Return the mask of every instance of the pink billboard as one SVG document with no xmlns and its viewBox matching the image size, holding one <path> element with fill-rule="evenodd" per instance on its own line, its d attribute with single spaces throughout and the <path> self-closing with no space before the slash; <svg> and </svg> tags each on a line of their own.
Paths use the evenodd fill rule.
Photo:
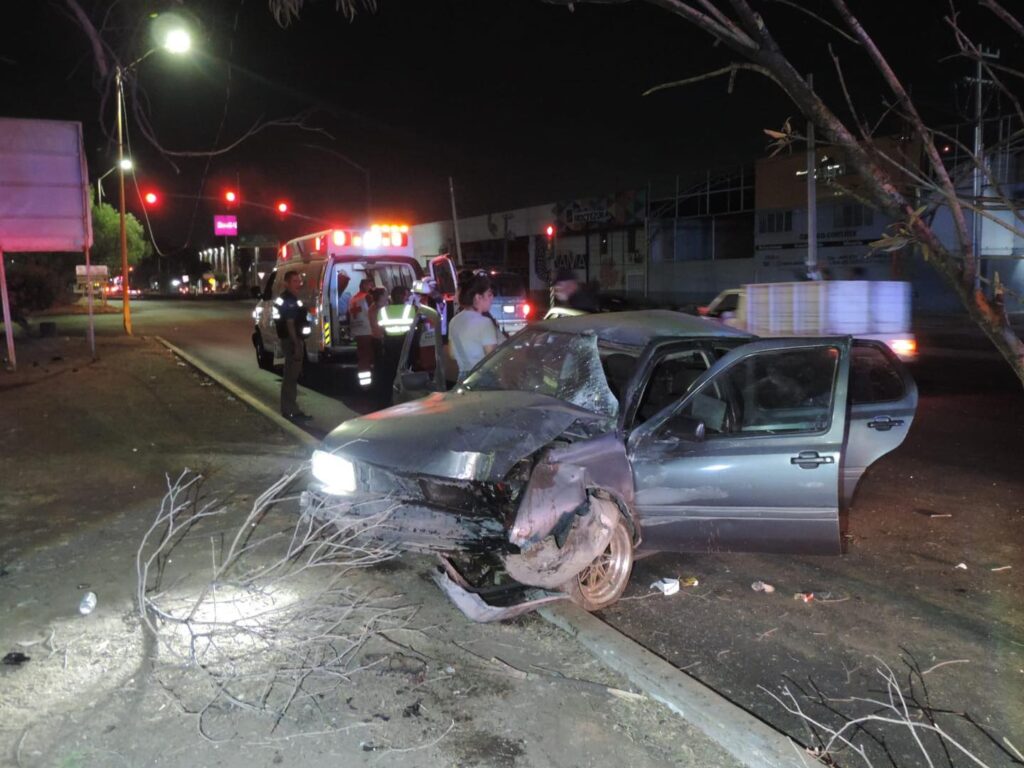
<svg viewBox="0 0 1024 768">
<path fill-rule="evenodd" d="M 218 236 L 236 236 L 238 233 L 238 225 L 236 216 L 232 215 L 214 215 L 214 234 Z"/>
</svg>

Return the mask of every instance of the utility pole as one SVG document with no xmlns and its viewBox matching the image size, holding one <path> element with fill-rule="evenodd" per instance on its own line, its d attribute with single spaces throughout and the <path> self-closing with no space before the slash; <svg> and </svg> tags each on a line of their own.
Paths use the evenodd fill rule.
<svg viewBox="0 0 1024 768">
<path fill-rule="evenodd" d="M 463 262 L 458 220 L 456 208 L 455 194 L 454 191 L 453 178 L 450 176 L 448 177 L 453 221 L 453 227 L 456 246 L 457 262 L 459 267 L 463 267 Z"/>
<path fill-rule="evenodd" d="M 983 115 L 983 86 L 991 82 L 983 79 L 983 67 L 984 59 L 999 60 L 1000 51 L 981 47 L 979 53 L 974 81 L 975 89 L 975 118 L 973 151 L 974 167 L 972 177 L 972 193 L 974 205 L 972 220 L 972 248 L 974 259 L 974 292 L 981 291 L 982 262 L 981 258 L 982 238 L 982 218 L 980 212 L 983 180 L 984 156 Z"/>
<path fill-rule="evenodd" d="M 130 292 L 128 256 L 126 229 L 123 135 L 123 82 L 121 66 L 117 65 L 115 76 L 116 83 L 115 94 L 117 102 L 117 133 L 118 155 L 119 199 L 120 244 L 122 271 L 123 325 L 126 335 L 132 336 L 132 328 L 130 308 Z"/>
<path fill-rule="evenodd" d="M 807 172 L 807 249 L 806 266 L 807 274 L 810 279 L 817 279 L 820 274 L 818 266 L 817 251 L 817 211 L 816 188 L 816 160 L 815 135 L 813 119 L 808 119 L 807 128 L 807 154 L 806 158 Z M 813 90 L 813 74 L 808 74 L 808 87 Z"/>
</svg>

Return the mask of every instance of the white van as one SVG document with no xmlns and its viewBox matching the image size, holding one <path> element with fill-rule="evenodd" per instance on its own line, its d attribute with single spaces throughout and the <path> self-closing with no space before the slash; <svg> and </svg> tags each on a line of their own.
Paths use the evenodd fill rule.
<svg viewBox="0 0 1024 768">
<path fill-rule="evenodd" d="M 276 332 L 274 299 L 284 290 L 284 277 L 291 270 L 303 275 L 303 286 L 299 298 L 308 310 L 308 327 L 305 345 L 307 362 L 356 368 L 355 342 L 349 331 L 348 305 L 363 279 L 368 278 L 389 292 L 396 286 L 412 287 L 415 281 L 423 278 L 423 271 L 413 255 L 413 246 L 407 225 L 374 225 L 368 230 L 338 229 L 328 230 L 297 238 L 281 246 L 274 270 L 268 275 L 253 313 L 254 327 L 252 338 L 259 367 L 269 369 L 283 361 L 282 347 Z"/>
</svg>

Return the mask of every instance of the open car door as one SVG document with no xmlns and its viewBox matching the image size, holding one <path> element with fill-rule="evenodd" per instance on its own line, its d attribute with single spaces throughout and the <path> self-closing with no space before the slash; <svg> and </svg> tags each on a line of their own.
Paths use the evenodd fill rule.
<svg viewBox="0 0 1024 768">
<path fill-rule="evenodd" d="M 851 357 L 850 388 L 850 423 L 847 448 L 842 468 L 843 501 L 849 503 L 862 476 L 871 464 L 900 445 L 906 437 L 916 412 L 918 398 L 916 385 L 906 368 L 888 345 L 881 341 L 854 340 Z"/>
<path fill-rule="evenodd" d="M 841 550 L 839 518 L 840 474 L 844 449 L 851 342 L 850 338 L 769 340 L 747 343 L 726 354 L 695 382 L 686 395 L 633 430 L 626 444 L 634 475 L 635 503 L 648 548 L 681 551 L 755 551 L 837 555 Z"/>
<path fill-rule="evenodd" d="M 396 372 L 393 384 L 392 405 L 423 397 L 433 392 L 442 392 L 446 390 L 444 366 L 436 363 L 442 360 L 442 350 L 440 328 L 440 317 L 437 311 L 430 307 L 419 305 L 388 305 L 380 310 L 379 323 L 386 333 L 385 350 L 396 345 L 397 337 L 402 336 L 401 348 L 396 351 L 397 358 L 394 362 Z M 420 348 L 425 344 L 433 344 L 434 370 L 416 369 Z"/>
</svg>

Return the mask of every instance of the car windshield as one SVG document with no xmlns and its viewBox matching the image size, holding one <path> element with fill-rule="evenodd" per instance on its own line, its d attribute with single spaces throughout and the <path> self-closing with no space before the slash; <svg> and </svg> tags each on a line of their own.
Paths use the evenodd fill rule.
<svg viewBox="0 0 1024 768">
<path fill-rule="evenodd" d="M 593 412 L 613 418 L 617 417 L 619 404 L 609 387 L 601 362 L 596 336 L 588 334 L 573 334 L 528 328 L 513 336 L 473 371 L 462 385 L 470 391 L 498 390 L 514 390 L 544 394 Z"/>
</svg>

